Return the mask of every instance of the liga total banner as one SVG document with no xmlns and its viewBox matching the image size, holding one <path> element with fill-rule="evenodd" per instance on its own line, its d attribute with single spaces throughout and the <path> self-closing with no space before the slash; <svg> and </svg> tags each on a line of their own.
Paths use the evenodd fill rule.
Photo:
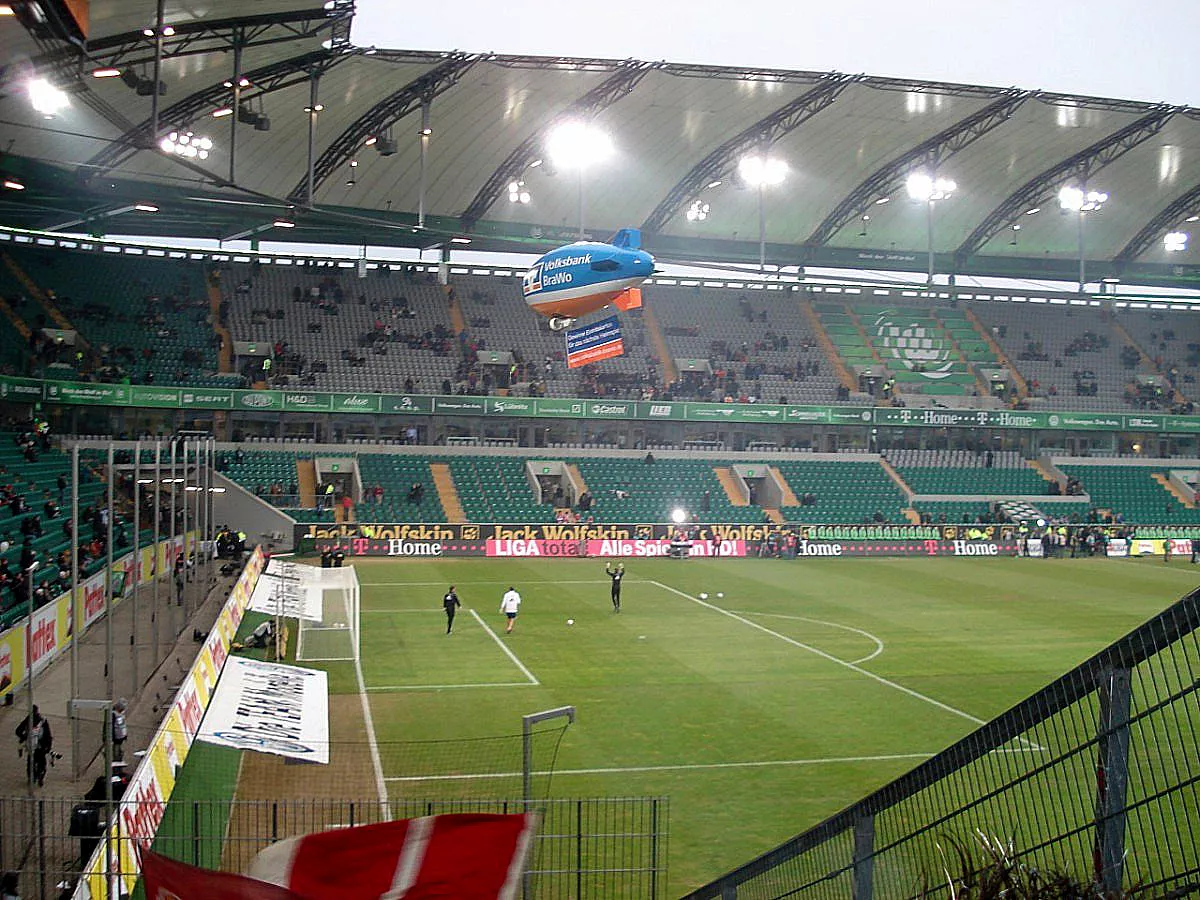
<svg viewBox="0 0 1200 900">
<path fill-rule="evenodd" d="M 262 752 L 320 764 L 329 763 L 328 683 L 325 671 L 231 656 L 227 661 L 197 738 L 206 742 L 235 749 Z"/>
<path fill-rule="evenodd" d="M 116 821 L 111 827 L 111 839 L 102 842 L 85 867 L 84 875 L 74 893 L 74 900 L 98 900 L 133 890 L 139 876 L 141 852 L 151 846 L 175 786 L 177 775 L 187 758 L 228 655 L 228 650 L 240 624 L 265 561 L 262 549 L 258 546 L 250 557 L 187 675 L 180 686 L 164 719 L 132 777 L 116 812 Z M 108 891 L 105 883 L 112 877 L 114 891 Z M 105 858 L 106 845 L 112 848 L 111 857 Z"/>
<path fill-rule="evenodd" d="M 577 368 L 624 354 L 622 335 L 618 317 L 614 315 L 604 319 L 566 331 L 566 359 L 568 368 Z"/>
</svg>

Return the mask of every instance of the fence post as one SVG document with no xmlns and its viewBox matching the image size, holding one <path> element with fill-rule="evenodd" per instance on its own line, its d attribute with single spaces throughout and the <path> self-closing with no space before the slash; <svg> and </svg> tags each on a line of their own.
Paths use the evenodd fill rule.
<svg viewBox="0 0 1200 900">
<path fill-rule="evenodd" d="M 1094 861 L 1096 876 L 1106 892 L 1117 893 L 1121 888 L 1123 873 L 1126 793 L 1128 782 L 1129 746 L 1130 738 L 1129 719 L 1131 704 L 1131 685 L 1130 668 L 1115 668 L 1109 672 L 1099 691 L 1100 706 L 1098 744 L 1096 822 Z"/>
<path fill-rule="evenodd" d="M 200 858 L 200 842 L 201 838 L 200 821 L 200 809 L 198 801 L 193 801 L 192 806 L 193 813 L 192 818 L 193 854 L 193 864 L 197 866 L 201 865 Z"/>
<path fill-rule="evenodd" d="M 582 824 L 583 800 L 576 800 L 576 850 L 575 857 L 576 879 L 576 897 L 583 898 L 583 828 Z"/>
<path fill-rule="evenodd" d="M 651 826 L 651 898 L 658 898 L 658 867 L 659 863 L 658 844 L 658 835 L 659 801 L 656 797 L 652 800 L 651 815 L 652 819 Z"/>
<path fill-rule="evenodd" d="M 47 869 L 45 838 L 45 817 L 44 800 L 39 798 L 37 806 L 38 836 L 39 898 L 45 900 L 46 896 L 46 882 L 48 874 Z"/>
<path fill-rule="evenodd" d="M 854 844 L 852 900 L 871 900 L 873 893 L 874 820 L 873 815 L 867 815 L 857 820 L 854 826 L 853 838 Z"/>
</svg>

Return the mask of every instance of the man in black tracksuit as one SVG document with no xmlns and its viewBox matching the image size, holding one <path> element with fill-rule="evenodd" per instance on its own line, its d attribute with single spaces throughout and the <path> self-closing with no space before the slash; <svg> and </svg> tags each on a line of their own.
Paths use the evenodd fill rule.
<svg viewBox="0 0 1200 900">
<path fill-rule="evenodd" d="M 448 591 L 443 598 L 443 604 L 447 619 L 446 635 L 452 634 L 452 627 L 457 609 L 461 604 L 455 591 L 455 586 L 451 585 Z"/>
<path fill-rule="evenodd" d="M 624 567 L 624 563 L 619 563 L 614 571 L 611 567 L 611 563 L 606 563 L 606 574 L 611 578 L 611 596 L 613 607 L 615 612 L 620 612 L 620 603 L 621 583 L 625 573 Z"/>
</svg>

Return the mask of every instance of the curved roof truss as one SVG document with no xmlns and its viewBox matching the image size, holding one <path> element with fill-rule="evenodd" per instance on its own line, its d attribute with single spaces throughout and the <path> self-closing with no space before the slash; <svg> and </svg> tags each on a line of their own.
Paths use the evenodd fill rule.
<svg viewBox="0 0 1200 900">
<path fill-rule="evenodd" d="M 859 219 L 879 198 L 887 196 L 896 190 L 910 171 L 922 167 L 935 170 L 950 157 L 1009 120 L 1015 110 L 1035 93 L 1014 89 L 1006 92 L 1003 97 L 938 133 L 877 170 L 865 179 L 828 214 L 805 243 L 810 246 L 824 245 L 848 223 Z"/>
<path fill-rule="evenodd" d="M 956 250 L 956 257 L 961 259 L 976 253 L 992 238 L 1026 210 L 1041 205 L 1056 186 L 1073 177 L 1085 183 L 1098 171 L 1161 131 L 1167 121 L 1179 111 L 1178 107 L 1163 104 L 1153 107 L 1149 113 L 1037 175 L 1011 194 L 985 218 Z"/>
<path fill-rule="evenodd" d="M 478 54 L 454 53 L 439 64 L 374 105 L 353 122 L 323 151 L 313 167 L 311 187 L 307 175 L 298 182 L 289 195 L 293 201 L 300 202 L 311 197 L 325 180 L 341 165 L 353 158 L 367 137 L 381 134 L 400 120 L 458 83 L 459 79 L 477 62 L 486 57 Z"/>
<path fill-rule="evenodd" d="M 1114 258 L 1118 262 L 1131 262 L 1147 251 L 1150 247 L 1166 230 L 1175 225 L 1189 215 L 1195 214 L 1200 208 L 1200 183 L 1177 199 L 1146 223 Z"/>
<path fill-rule="evenodd" d="M 707 155 L 683 177 L 642 223 L 642 230 L 649 233 L 659 232 L 676 213 L 709 183 L 726 177 L 742 155 L 758 147 L 773 143 L 831 105 L 846 88 L 862 77 L 831 73 L 820 78 L 812 88 L 723 143 Z"/>
<path fill-rule="evenodd" d="M 508 183 L 518 178 L 541 154 L 541 147 L 545 134 L 557 124 L 575 118 L 590 118 L 630 94 L 645 75 L 659 65 L 635 61 L 629 61 L 621 64 L 617 72 L 570 104 L 552 119 L 546 127 L 537 130 L 522 141 L 492 173 L 460 216 L 468 229 L 485 214 L 500 197 Z"/>
</svg>

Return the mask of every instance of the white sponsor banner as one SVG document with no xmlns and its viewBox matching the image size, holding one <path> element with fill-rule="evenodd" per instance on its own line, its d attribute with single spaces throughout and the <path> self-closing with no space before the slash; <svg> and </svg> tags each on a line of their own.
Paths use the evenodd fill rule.
<svg viewBox="0 0 1200 900">
<path fill-rule="evenodd" d="M 1107 557 L 1120 558 L 1129 556 L 1129 546 L 1127 540 L 1123 538 L 1115 538 L 1108 541 L 1106 548 L 1106 553 Z"/>
<path fill-rule="evenodd" d="M 1027 542 L 1027 556 L 1033 558 L 1041 558 L 1044 554 L 1043 541 L 1039 538 L 1030 538 Z"/>
<path fill-rule="evenodd" d="M 1139 539 L 1134 541 L 1131 550 L 1130 555 L 1137 555 L 1141 556 L 1148 555 L 1154 555 L 1158 549 L 1154 540 Z"/>
<path fill-rule="evenodd" d="M 276 576 L 266 576 L 259 579 L 252 594 L 249 606 L 249 610 L 274 616 L 279 615 L 289 618 L 302 618 L 313 621 L 320 621 L 323 613 L 322 587 L 318 584 L 314 586 L 302 581 Z"/>
<path fill-rule="evenodd" d="M 238 657 L 230 657 L 227 662 L 197 738 L 209 743 L 245 750 L 250 750 L 326 764 L 329 760 L 328 690 L 326 672 Z"/>
<path fill-rule="evenodd" d="M 268 576 L 278 577 L 298 581 L 304 583 L 319 583 L 322 579 L 322 569 L 310 565 L 300 564 L 278 559 L 271 559 L 264 574 Z"/>
</svg>

